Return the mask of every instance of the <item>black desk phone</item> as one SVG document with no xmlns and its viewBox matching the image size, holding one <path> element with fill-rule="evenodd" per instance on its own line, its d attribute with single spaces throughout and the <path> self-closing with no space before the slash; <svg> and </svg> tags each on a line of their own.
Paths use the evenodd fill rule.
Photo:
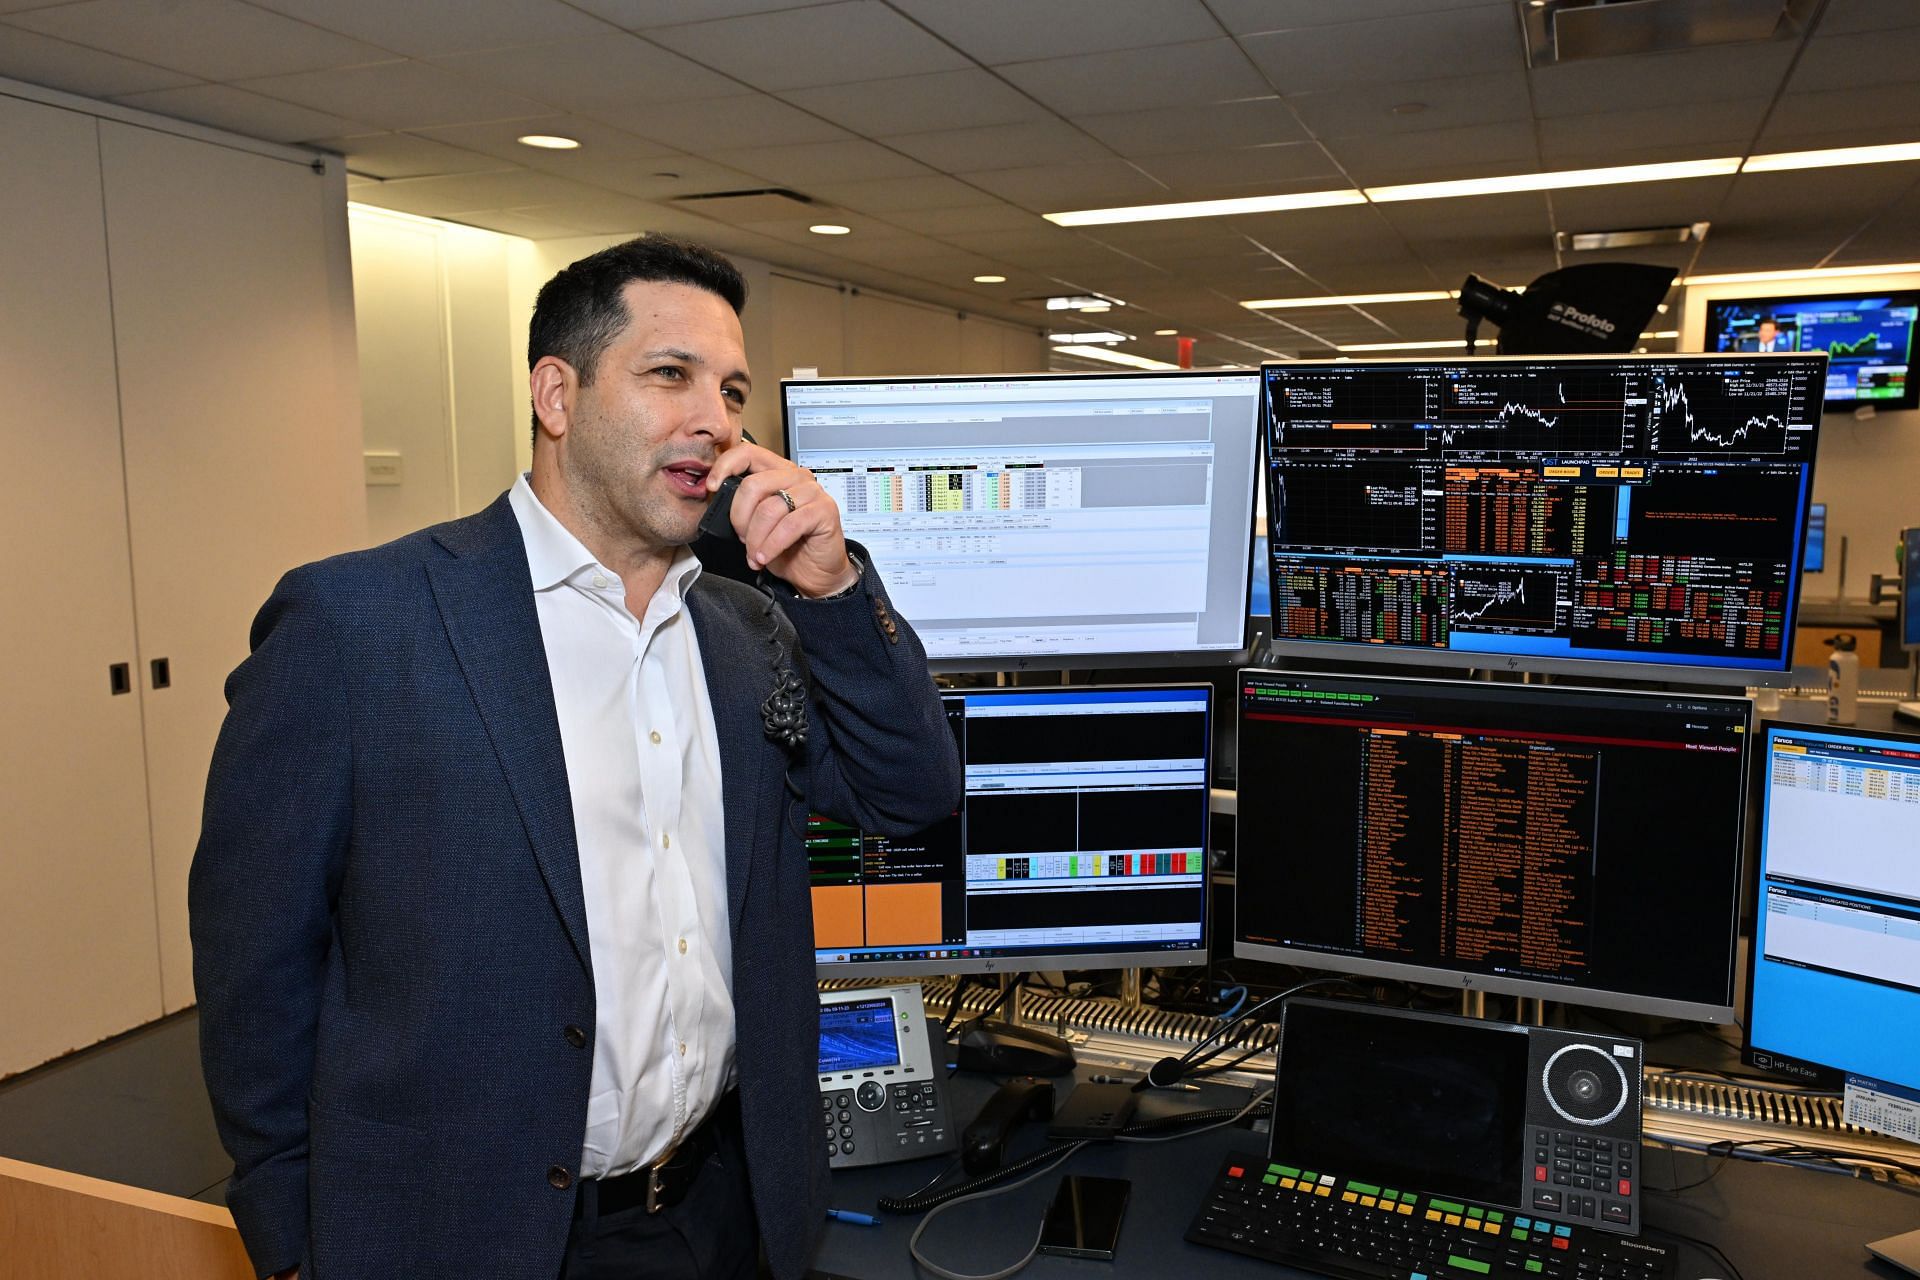
<svg viewBox="0 0 1920 1280">
<path fill-rule="evenodd" d="M 894 986 L 819 993 L 818 1075 L 825 1139 L 831 1168 L 850 1168 L 890 1163 L 954 1151 L 957 1141 L 941 1056 L 935 1052 L 917 983 Z"/>
</svg>

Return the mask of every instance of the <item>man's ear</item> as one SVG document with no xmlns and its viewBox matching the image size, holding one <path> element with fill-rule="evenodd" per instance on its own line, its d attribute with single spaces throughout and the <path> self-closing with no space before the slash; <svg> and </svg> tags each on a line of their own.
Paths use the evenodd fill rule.
<svg viewBox="0 0 1920 1280">
<path fill-rule="evenodd" d="M 529 381 L 532 406 L 543 432 L 556 440 L 564 435 L 569 425 L 579 383 L 576 370 L 560 357 L 549 355 L 541 358 L 530 370 Z"/>
</svg>

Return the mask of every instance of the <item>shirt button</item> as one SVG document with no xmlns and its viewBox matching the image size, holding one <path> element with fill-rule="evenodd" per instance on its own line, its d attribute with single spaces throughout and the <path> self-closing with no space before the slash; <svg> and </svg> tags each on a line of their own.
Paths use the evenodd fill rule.
<svg viewBox="0 0 1920 1280">
<path fill-rule="evenodd" d="M 680 954 L 685 955 L 688 951 L 688 944 L 686 939 L 683 937 L 678 940 L 678 950 Z"/>
<path fill-rule="evenodd" d="M 559 1190 L 565 1190 L 571 1187 L 573 1180 L 573 1176 L 569 1170 L 562 1166 L 556 1165 L 549 1168 L 547 1175 L 547 1180 L 552 1187 Z"/>
<path fill-rule="evenodd" d="M 685 1041 L 680 1041 L 678 1044 L 678 1051 L 680 1056 L 684 1057 L 687 1051 L 687 1045 Z"/>
<path fill-rule="evenodd" d="M 670 847 L 670 834 L 663 832 L 661 838 L 661 843 L 663 848 L 667 848 Z"/>
<path fill-rule="evenodd" d="M 596 588 L 605 588 L 608 584 L 608 580 L 604 575 L 596 573 L 591 579 L 592 585 Z"/>
<path fill-rule="evenodd" d="M 655 745 L 659 745 L 662 740 L 661 734 L 657 731 L 652 731 L 649 735 L 650 742 Z"/>
</svg>

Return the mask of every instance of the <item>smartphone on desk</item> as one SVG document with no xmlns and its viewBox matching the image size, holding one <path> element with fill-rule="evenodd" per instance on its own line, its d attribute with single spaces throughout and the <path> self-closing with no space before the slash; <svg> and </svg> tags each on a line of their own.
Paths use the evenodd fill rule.
<svg viewBox="0 0 1920 1280">
<path fill-rule="evenodd" d="M 1063 1177 L 1045 1217 L 1038 1252 L 1110 1261 L 1114 1258 L 1121 1222 L 1130 1194 L 1131 1180 L 1088 1176 L 1070 1175 Z"/>
</svg>

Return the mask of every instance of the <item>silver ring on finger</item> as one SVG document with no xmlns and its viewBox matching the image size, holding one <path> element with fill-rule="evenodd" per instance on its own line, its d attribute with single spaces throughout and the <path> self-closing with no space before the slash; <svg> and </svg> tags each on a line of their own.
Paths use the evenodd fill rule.
<svg viewBox="0 0 1920 1280">
<path fill-rule="evenodd" d="M 796 503 L 794 498 L 788 490 L 784 489 L 777 490 L 777 495 L 784 503 L 787 509 L 791 514 L 796 508 Z"/>
</svg>

